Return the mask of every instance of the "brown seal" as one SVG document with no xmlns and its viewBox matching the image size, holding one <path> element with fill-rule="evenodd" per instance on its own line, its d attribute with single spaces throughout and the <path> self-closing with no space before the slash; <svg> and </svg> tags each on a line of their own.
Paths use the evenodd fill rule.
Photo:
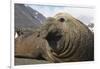
<svg viewBox="0 0 100 69">
<path fill-rule="evenodd" d="M 66 13 L 59 13 L 54 16 L 55 17 L 50 17 L 46 20 L 44 25 L 37 31 L 36 31 L 31 35 L 25 38 L 20 37 L 16 39 L 15 44 L 15 56 L 27 57 L 36 58 L 40 56 L 49 61 L 54 62 L 66 62 L 83 61 L 89 61 L 94 60 L 94 37 L 93 33 L 89 30 L 87 26 L 86 26 L 80 21 L 70 15 Z"/>
</svg>

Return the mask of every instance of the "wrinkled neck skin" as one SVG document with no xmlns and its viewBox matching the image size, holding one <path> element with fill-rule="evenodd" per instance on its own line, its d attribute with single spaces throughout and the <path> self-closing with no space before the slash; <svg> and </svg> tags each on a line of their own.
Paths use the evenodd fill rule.
<svg viewBox="0 0 100 69">
<path fill-rule="evenodd" d="M 52 51 L 58 54 L 60 54 L 62 51 L 64 47 L 64 46 L 68 44 L 67 42 L 69 42 L 69 33 L 67 36 L 66 32 L 67 33 L 69 32 L 65 30 L 69 27 L 66 26 L 66 23 L 58 23 L 60 22 L 56 23 L 54 20 L 54 23 L 51 22 L 44 25 L 39 29 L 41 29 L 39 34 L 41 38 L 46 39 L 48 43 L 51 48 Z M 65 40 L 68 39 L 67 41 Z"/>
<path fill-rule="evenodd" d="M 43 29 L 40 33 L 40 37 L 44 38 L 43 39 L 47 40 L 48 43 L 51 48 L 51 51 L 56 53 L 58 55 L 61 53 L 65 45 L 68 44 L 67 41 L 69 41 L 69 36 L 66 35 L 67 32 L 65 32 L 61 30 L 56 30 L 54 29 L 48 32 L 46 31 L 48 30 L 43 31 Z M 43 35 L 43 34 L 45 31 L 46 33 Z M 68 40 L 66 41 L 66 37 Z M 42 37 L 41 35 L 42 32 Z M 54 30 L 55 30 L 55 31 L 54 32 Z"/>
</svg>

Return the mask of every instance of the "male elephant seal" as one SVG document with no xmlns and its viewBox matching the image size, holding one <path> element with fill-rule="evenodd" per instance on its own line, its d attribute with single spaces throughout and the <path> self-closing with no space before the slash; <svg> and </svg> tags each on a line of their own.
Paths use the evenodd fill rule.
<svg viewBox="0 0 100 69">
<path fill-rule="evenodd" d="M 66 62 L 83 61 L 89 61 L 94 60 L 94 37 L 93 33 L 89 30 L 87 26 L 86 26 L 80 21 L 70 15 L 66 13 L 59 13 L 54 16 L 55 17 L 50 17 L 46 19 L 45 24 L 37 31 L 36 31 L 31 35 L 25 38 L 21 38 L 21 35 L 20 37 L 16 39 L 15 44 L 15 56 L 26 57 L 37 58 L 41 56 L 42 57 L 46 60 L 53 62 Z"/>
</svg>

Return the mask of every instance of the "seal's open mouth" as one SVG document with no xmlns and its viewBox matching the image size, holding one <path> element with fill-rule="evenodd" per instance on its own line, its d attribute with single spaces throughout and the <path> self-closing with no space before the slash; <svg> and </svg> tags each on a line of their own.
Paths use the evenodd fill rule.
<svg viewBox="0 0 100 69">
<path fill-rule="evenodd" d="M 51 33 L 50 31 L 46 37 L 47 42 L 48 41 L 50 47 L 51 45 L 51 49 L 52 47 L 55 51 L 57 47 L 57 42 L 61 39 L 62 35 L 60 31 L 51 31 Z"/>
</svg>

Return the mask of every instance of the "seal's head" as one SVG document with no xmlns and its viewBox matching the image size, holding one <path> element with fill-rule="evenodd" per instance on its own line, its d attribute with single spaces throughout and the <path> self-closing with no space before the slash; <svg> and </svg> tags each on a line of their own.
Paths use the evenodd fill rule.
<svg viewBox="0 0 100 69">
<path fill-rule="evenodd" d="M 43 28 L 42 26 L 42 31 L 40 35 L 42 34 L 43 38 L 45 38 L 47 40 L 48 44 L 51 48 L 54 53 L 56 53 L 53 55 L 59 58 L 66 58 L 62 60 L 65 61 L 70 61 L 74 60 L 73 61 L 84 60 L 89 60 L 93 59 L 93 35 L 91 31 L 89 30 L 87 26 L 82 23 L 82 22 L 78 20 L 74 17 L 67 13 L 59 13 L 57 14 L 53 17 L 46 18 L 48 19 L 45 22 L 45 24 Z M 85 53 L 83 54 L 79 53 L 81 52 Z M 80 56 L 81 54 L 81 58 Z M 71 58 L 69 57 L 73 57 Z M 88 51 L 90 52 L 87 52 Z M 74 59 L 73 58 L 74 57 Z"/>
<path fill-rule="evenodd" d="M 45 20 L 45 24 L 43 28 L 42 26 L 43 30 L 42 28 L 43 32 L 42 30 L 43 34 L 42 34 L 44 37 L 48 42 L 51 47 L 54 48 L 54 50 L 58 51 L 56 49 L 57 49 L 59 41 L 60 41 L 67 31 L 65 30 L 67 30 L 66 23 L 66 19 L 64 18 L 59 18 L 57 19 L 53 17 L 48 17 L 46 21 Z M 44 29 L 45 29 L 45 30 L 44 31 Z"/>
<path fill-rule="evenodd" d="M 54 48 L 55 51 L 57 51 L 61 49 L 60 47 L 62 43 L 63 45 L 65 41 L 64 41 L 67 35 L 69 38 L 69 34 L 71 30 L 72 29 L 74 29 L 71 27 L 76 26 L 72 24 L 76 23 L 72 21 L 75 20 L 72 16 L 66 13 L 59 13 L 57 14 L 53 17 L 49 17 L 46 19 L 44 27 L 42 27 L 42 35 L 48 42 L 51 47 Z M 67 39 L 69 40 L 68 37 Z"/>
</svg>

